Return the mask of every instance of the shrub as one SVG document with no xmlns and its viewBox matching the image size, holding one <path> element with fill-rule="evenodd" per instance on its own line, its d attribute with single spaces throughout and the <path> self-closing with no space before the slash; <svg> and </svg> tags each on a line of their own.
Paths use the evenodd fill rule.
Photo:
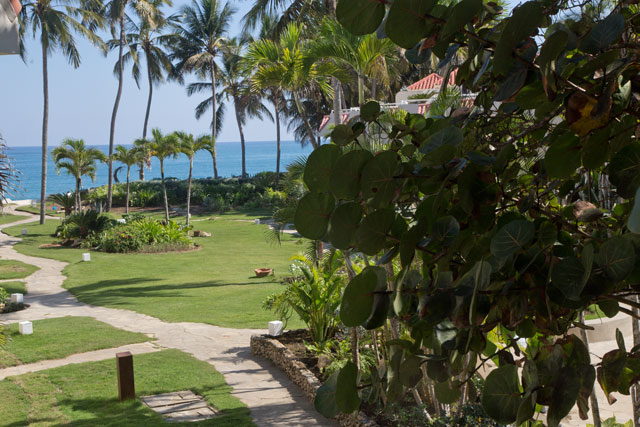
<svg viewBox="0 0 640 427">
<path fill-rule="evenodd" d="M 126 224 L 120 224 L 103 232 L 95 238 L 93 243 L 98 250 L 115 253 L 136 252 L 156 252 L 187 249 L 193 247 L 193 242 L 188 236 L 189 227 L 180 226 L 172 220 L 167 223 L 130 214 L 125 220 Z"/>
<path fill-rule="evenodd" d="M 86 238 L 94 234 L 99 234 L 104 230 L 114 225 L 115 221 L 105 214 L 92 210 L 88 210 L 69 215 L 56 230 L 56 235 L 64 239 Z"/>
</svg>

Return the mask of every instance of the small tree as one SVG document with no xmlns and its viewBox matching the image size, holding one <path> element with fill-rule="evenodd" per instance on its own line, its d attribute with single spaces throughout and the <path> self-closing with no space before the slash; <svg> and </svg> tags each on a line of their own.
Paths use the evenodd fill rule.
<svg viewBox="0 0 640 427">
<path fill-rule="evenodd" d="M 193 135 L 182 132 L 176 132 L 175 135 L 179 144 L 179 150 L 189 158 L 189 168 L 188 181 L 187 200 L 186 223 L 188 226 L 190 223 L 191 190 L 192 184 L 192 178 L 193 164 L 195 156 L 198 151 L 205 150 L 209 147 L 211 141 L 209 137 L 205 135 L 200 137 L 196 140 Z"/>
<path fill-rule="evenodd" d="M 75 212 L 81 211 L 81 199 L 82 177 L 87 175 L 95 182 L 96 172 L 97 171 L 96 164 L 98 161 L 103 162 L 107 161 L 107 157 L 101 150 L 94 148 L 87 148 L 82 139 L 67 139 L 63 140 L 62 145 L 53 149 L 52 152 L 58 174 L 63 169 L 75 178 Z"/>
<path fill-rule="evenodd" d="M 166 188 L 164 170 L 164 160 L 167 158 L 175 158 L 179 152 L 179 143 L 175 134 L 163 135 L 159 129 L 152 129 L 152 139 L 149 145 L 152 155 L 158 159 L 160 164 L 161 180 L 163 191 L 165 214 L 165 218 L 168 223 L 169 220 L 169 209 Z"/>
<path fill-rule="evenodd" d="M 126 195 L 125 210 L 128 215 L 129 212 L 130 186 L 130 171 L 131 167 L 141 162 L 143 153 L 136 147 L 129 149 L 123 146 L 119 145 L 115 147 L 114 160 L 118 161 L 122 163 L 126 166 Z M 117 174 L 117 168 L 116 171 Z"/>
</svg>

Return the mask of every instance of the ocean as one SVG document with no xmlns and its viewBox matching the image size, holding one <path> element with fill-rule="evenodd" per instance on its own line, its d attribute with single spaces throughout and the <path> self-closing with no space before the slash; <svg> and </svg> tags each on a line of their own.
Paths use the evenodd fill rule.
<svg viewBox="0 0 640 427">
<path fill-rule="evenodd" d="M 14 147 L 8 146 L 7 153 L 13 166 L 19 173 L 18 191 L 13 194 L 9 194 L 8 198 L 15 200 L 40 198 L 41 164 L 41 147 Z M 246 142 L 246 163 L 247 173 L 251 175 L 264 171 L 276 171 L 276 141 L 266 141 L 264 142 Z M 218 171 L 220 176 L 225 177 L 239 176 L 241 172 L 241 147 L 239 142 L 218 142 L 217 147 Z M 74 178 L 63 170 L 58 174 L 51 156 L 49 155 L 47 186 L 47 194 L 61 193 L 74 190 Z M 302 156 L 308 155 L 311 151 L 311 146 L 301 147 L 299 143 L 294 141 L 282 141 L 281 146 L 281 171 L 286 170 L 286 166 Z M 184 179 L 188 178 L 189 162 L 185 154 L 180 154 L 176 159 L 165 159 L 165 177 Z M 194 162 L 193 178 L 205 178 L 213 176 L 213 165 L 211 156 L 207 151 L 197 152 Z M 106 185 L 108 180 L 108 168 L 106 163 L 99 164 L 95 182 L 88 177 L 83 177 L 83 189 Z M 153 157 L 151 169 L 145 169 L 145 180 L 161 177 L 158 159 Z M 134 166 L 131 170 L 131 181 L 138 180 L 138 168 Z M 126 168 L 117 175 L 120 182 L 126 182 Z M 108 154 L 108 146 L 92 146 L 104 152 Z M 114 161 L 114 169 L 122 164 Z"/>
</svg>

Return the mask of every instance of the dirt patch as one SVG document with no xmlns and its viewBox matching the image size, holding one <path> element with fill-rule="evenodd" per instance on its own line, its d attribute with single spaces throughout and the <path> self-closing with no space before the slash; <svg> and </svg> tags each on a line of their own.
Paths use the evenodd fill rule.
<svg viewBox="0 0 640 427">
<path fill-rule="evenodd" d="M 277 340 L 290 350 L 314 375 L 318 380 L 322 381 L 322 374 L 318 366 L 318 359 L 316 355 L 308 350 L 305 345 L 305 342 L 308 343 L 312 342 L 311 337 L 308 330 L 302 329 L 290 330 L 275 338 Z"/>
</svg>

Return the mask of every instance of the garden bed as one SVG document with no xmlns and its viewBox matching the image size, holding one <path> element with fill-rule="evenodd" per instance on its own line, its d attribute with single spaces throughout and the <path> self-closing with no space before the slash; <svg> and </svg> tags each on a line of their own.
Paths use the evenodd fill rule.
<svg viewBox="0 0 640 427">
<path fill-rule="evenodd" d="M 317 366 L 317 358 L 308 356 L 302 340 L 311 340 L 306 330 L 288 331 L 281 336 L 276 338 L 266 335 L 252 335 L 251 340 L 251 348 L 252 354 L 267 358 L 277 366 L 297 385 L 301 388 L 307 398 L 313 402 L 317 391 L 321 384 L 317 376 L 320 372 Z M 352 415 L 340 414 L 334 418 L 342 427 L 373 427 L 379 425 L 367 417 L 364 413 L 360 412 L 357 417 Z"/>
</svg>

